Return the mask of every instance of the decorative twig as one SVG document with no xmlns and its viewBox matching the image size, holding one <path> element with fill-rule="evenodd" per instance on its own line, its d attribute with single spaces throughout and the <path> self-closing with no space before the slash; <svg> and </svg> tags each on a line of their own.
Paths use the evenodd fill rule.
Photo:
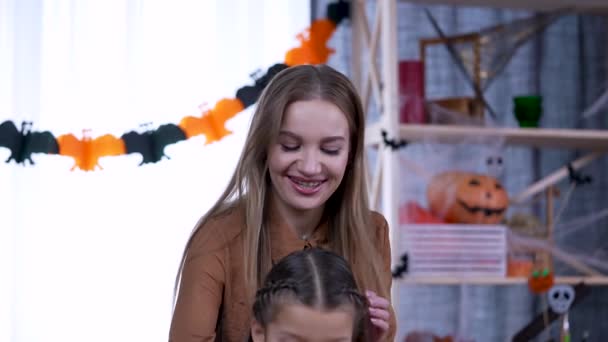
<svg viewBox="0 0 608 342">
<path fill-rule="evenodd" d="M 433 16 L 428 8 L 424 8 L 425 13 L 427 17 L 431 23 L 434 29 L 439 36 L 444 42 L 447 49 L 450 55 L 458 68 L 463 74 L 465 77 L 467 82 L 473 89 L 478 99 L 480 99 L 485 108 L 487 109 L 489 114 L 493 119 L 498 118 L 494 111 L 485 98 L 483 94 L 483 91 L 478 84 L 476 84 L 472 77 L 467 70 L 463 60 L 456 50 L 451 41 L 447 38 L 445 34 Z"/>
<path fill-rule="evenodd" d="M 548 187 L 557 183 L 568 176 L 568 167 L 566 165 L 546 176 L 528 187 L 520 193 L 515 195 L 510 202 L 513 203 L 522 203 L 531 197 L 543 191 Z M 572 169 L 577 170 L 584 167 L 593 161 L 600 158 L 604 154 L 601 152 L 592 152 L 571 162 Z"/>
</svg>

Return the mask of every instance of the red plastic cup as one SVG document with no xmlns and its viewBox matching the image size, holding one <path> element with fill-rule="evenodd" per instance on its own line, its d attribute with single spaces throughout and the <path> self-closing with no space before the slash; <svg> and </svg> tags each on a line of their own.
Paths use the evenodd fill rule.
<svg viewBox="0 0 608 342">
<path fill-rule="evenodd" d="M 399 119 L 400 123 L 414 123 L 419 124 L 428 122 L 428 117 L 426 113 L 424 104 L 425 94 L 425 84 L 424 63 L 419 60 L 405 60 L 399 62 L 399 93 L 400 97 L 399 102 L 400 106 Z"/>
</svg>

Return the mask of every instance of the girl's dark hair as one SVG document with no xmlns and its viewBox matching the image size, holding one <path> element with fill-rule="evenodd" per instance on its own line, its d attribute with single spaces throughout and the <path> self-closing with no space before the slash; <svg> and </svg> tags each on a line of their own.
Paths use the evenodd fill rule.
<svg viewBox="0 0 608 342">
<path fill-rule="evenodd" d="M 366 297 L 360 293 L 351 269 L 345 259 L 332 252 L 318 248 L 311 248 L 292 253 L 279 261 L 268 273 L 262 287 L 256 293 L 253 309 L 254 319 L 264 328 L 274 320 L 282 304 L 289 303 L 298 303 L 306 306 L 323 310 L 331 310 L 345 306 L 351 306 L 354 310 L 354 322 L 353 341 L 368 341 L 368 303 Z"/>
</svg>

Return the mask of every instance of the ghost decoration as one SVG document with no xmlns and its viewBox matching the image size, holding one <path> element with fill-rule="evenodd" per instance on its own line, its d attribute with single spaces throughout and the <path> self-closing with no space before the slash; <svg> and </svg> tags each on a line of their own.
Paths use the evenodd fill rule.
<svg viewBox="0 0 608 342">
<path fill-rule="evenodd" d="M 558 314 L 562 314 L 566 313 L 569 309 L 574 300 L 575 296 L 575 292 L 572 286 L 568 285 L 561 284 L 559 285 L 554 285 L 548 292 L 548 303 L 550 307 L 554 312 Z"/>
<path fill-rule="evenodd" d="M 482 165 L 482 171 L 483 171 L 490 176 L 500 180 L 503 180 L 506 164 L 505 166 L 506 147 L 504 143 L 503 139 L 497 138 L 497 140 L 489 143 L 485 144 L 480 152 L 480 160 L 486 165 Z"/>
<path fill-rule="evenodd" d="M 486 157 L 486 164 L 487 174 L 495 178 L 500 179 L 503 175 L 504 171 L 503 158 L 501 154 L 497 153 L 495 154 L 488 154 Z"/>
</svg>

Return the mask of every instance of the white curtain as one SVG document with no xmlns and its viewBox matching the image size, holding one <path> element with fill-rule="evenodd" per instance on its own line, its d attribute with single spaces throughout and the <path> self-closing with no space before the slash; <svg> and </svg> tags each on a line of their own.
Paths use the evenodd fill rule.
<svg viewBox="0 0 608 342">
<path fill-rule="evenodd" d="M 197 219 L 209 208 L 225 186 L 240 153 L 251 115 L 251 108 L 226 123 L 233 134 L 208 146 L 202 136 L 169 146 L 165 151 L 172 159 L 139 167 L 140 155 L 132 155 L 100 159 L 103 170 L 91 172 L 69 171 L 74 162 L 68 157 L 34 154 L 35 166 L 4 164 L 10 150 L 0 147 L 0 341 L 30 342 L 109 341 L 166 341 L 171 315 L 173 281 L 184 244 Z M 31 120 L 35 131 L 47 130 L 56 135 L 71 133 L 80 136 L 83 129 L 91 129 L 92 136 L 110 133 L 117 136 L 150 121 L 154 125 L 177 122 L 186 115 L 199 115 L 201 103 L 212 107 L 222 97 L 234 97 L 237 89 L 252 82 L 249 75 L 258 68 L 264 70 L 275 63 L 282 62 L 285 52 L 299 43 L 294 36 L 308 26 L 310 18 L 309 1 L 259 0 L 103 0 L 0 0 L 0 121 L 13 120 L 19 127 L 22 120 Z"/>
</svg>

